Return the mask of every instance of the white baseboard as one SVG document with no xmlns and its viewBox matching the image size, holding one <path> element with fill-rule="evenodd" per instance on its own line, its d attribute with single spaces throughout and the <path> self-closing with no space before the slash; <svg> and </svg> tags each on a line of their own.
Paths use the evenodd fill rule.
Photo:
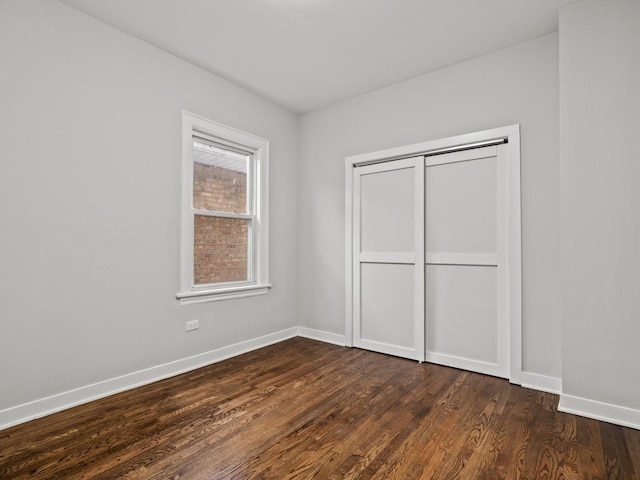
<svg viewBox="0 0 640 480">
<path fill-rule="evenodd" d="M 560 395 L 562 391 L 562 382 L 561 378 L 553 377 L 527 372 L 522 372 L 522 377 L 521 386 L 523 387 L 541 391 Z"/>
<path fill-rule="evenodd" d="M 285 330 L 181 359 L 85 386 L 12 407 L 0 411 L 0 430 L 38 418 L 104 397 L 151 383 L 193 370 L 294 337 L 298 336 L 298 327 L 293 327 Z"/>
<path fill-rule="evenodd" d="M 381 353 L 401 357 L 401 358 L 414 359 L 416 354 L 414 349 L 372 340 L 363 339 L 361 338 L 356 346 L 363 349 Z"/>
<path fill-rule="evenodd" d="M 640 430 L 640 410 L 633 409 L 629 408 L 565 394 L 561 394 L 558 410 L 564 412 L 607 422 Z"/>
<path fill-rule="evenodd" d="M 498 377 L 505 377 L 499 373 L 498 365 L 455 356 L 451 355 L 432 352 L 427 352 L 425 357 L 426 361 L 437 364 L 451 367 L 470 371 Z"/>
<path fill-rule="evenodd" d="M 320 341 L 341 346 L 346 346 L 346 339 L 345 335 L 337 334 L 333 333 L 309 328 L 305 327 L 298 327 L 298 335 L 302 337 Z"/>
<path fill-rule="evenodd" d="M 217 349 L 99 382 L 5 409 L 0 411 L 0 430 L 114 394 L 171 377 L 298 336 L 342 346 L 347 342 L 344 335 L 303 327 L 293 327 L 285 330 Z M 562 379 L 526 372 L 522 372 L 522 386 L 551 393 L 560 394 L 559 410 L 565 412 L 612 423 L 640 430 L 640 410 L 637 410 L 574 396 L 562 394 Z M 436 363 L 443 358 L 434 357 L 426 360 Z M 462 362 L 458 368 L 470 367 Z M 487 374 L 495 374 L 487 368 Z"/>
</svg>

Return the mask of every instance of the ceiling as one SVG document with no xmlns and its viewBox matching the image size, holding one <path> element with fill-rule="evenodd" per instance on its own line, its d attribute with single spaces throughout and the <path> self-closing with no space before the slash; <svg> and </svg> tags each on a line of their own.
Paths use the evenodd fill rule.
<svg viewBox="0 0 640 480">
<path fill-rule="evenodd" d="M 134 36 L 251 90 L 295 112 L 305 112 L 555 31 L 558 24 L 558 8 L 576 0 L 60 0 L 65 3 Z"/>
</svg>

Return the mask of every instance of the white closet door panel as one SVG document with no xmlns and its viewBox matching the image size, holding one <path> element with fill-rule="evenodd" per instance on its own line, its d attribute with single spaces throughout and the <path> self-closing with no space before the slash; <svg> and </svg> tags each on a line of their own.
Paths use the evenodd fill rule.
<svg viewBox="0 0 640 480">
<path fill-rule="evenodd" d="M 498 316 L 496 300 L 497 296 L 497 268 L 489 266 L 426 265 L 426 287 L 427 349 L 430 353 L 455 357 L 491 364 L 497 364 L 497 322 Z"/>
<path fill-rule="evenodd" d="M 381 171 L 362 175 L 360 179 L 360 232 L 361 252 L 415 252 L 415 219 L 414 215 L 415 209 L 415 168 L 402 168 L 404 169 Z"/>
<path fill-rule="evenodd" d="M 490 157 L 456 163 L 442 164 L 426 167 L 426 247 L 428 253 L 495 253 L 497 246 L 497 172 L 496 157 Z M 439 156 L 443 160 L 453 154 Z"/>
<path fill-rule="evenodd" d="M 426 252 L 425 289 L 426 351 L 425 357 L 427 361 L 499 376 L 507 376 L 508 328 L 503 303 L 506 285 L 504 274 L 505 245 L 503 237 L 506 226 L 504 198 L 504 166 L 501 146 L 475 150 L 438 155 L 437 161 L 426 159 L 425 180 Z"/>
<path fill-rule="evenodd" d="M 361 264 L 361 340 L 414 350 L 414 265 L 384 264 Z"/>
<path fill-rule="evenodd" d="M 424 356 L 424 195 L 424 160 L 422 156 L 360 167 L 354 170 L 353 233 L 353 345 L 359 347 L 394 355 L 423 360 Z"/>
</svg>

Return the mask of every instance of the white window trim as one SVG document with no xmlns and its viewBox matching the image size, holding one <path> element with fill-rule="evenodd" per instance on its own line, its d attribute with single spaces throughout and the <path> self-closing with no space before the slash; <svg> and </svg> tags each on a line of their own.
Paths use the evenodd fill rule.
<svg viewBox="0 0 640 480">
<path fill-rule="evenodd" d="M 269 141 L 251 134 L 229 127 L 188 112 L 182 111 L 182 187 L 181 232 L 181 281 L 180 292 L 175 295 L 181 305 L 231 299 L 266 294 L 271 287 L 268 274 L 268 163 Z M 249 281 L 243 282 L 222 283 L 213 285 L 195 286 L 193 278 L 194 266 L 194 215 L 196 211 L 193 207 L 193 133 L 203 134 L 221 144 L 252 153 L 252 157 L 255 189 L 250 195 L 255 195 L 255 212 L 249 256 L 253 266 L 253 271 Z"/>
</svg>

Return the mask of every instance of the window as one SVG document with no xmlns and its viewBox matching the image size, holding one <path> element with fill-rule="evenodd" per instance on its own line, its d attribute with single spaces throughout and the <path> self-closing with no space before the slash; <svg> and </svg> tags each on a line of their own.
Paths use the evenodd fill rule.
<svg viewBox="0 0 640 480">
<path fill-rule="evenodd" d="M 268 141 L 250 134 L 224 126 L 183 111 L 182 213 L 181 264 L 181 292 L 176 295 L 182 304 L 219 300 L 267 293 L 270 286 L 268 282 L 267 174 L 268 162 Z"/>
</svg>

